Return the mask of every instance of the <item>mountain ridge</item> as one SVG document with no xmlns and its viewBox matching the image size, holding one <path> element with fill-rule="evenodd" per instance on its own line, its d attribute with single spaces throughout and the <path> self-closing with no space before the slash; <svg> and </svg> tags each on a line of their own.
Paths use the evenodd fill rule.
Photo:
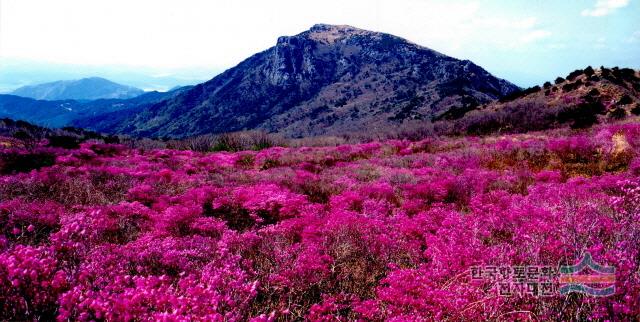
<svg viewBox="0 0 640 322">
<path fill-rule="evenodd" d="M 575 129 L 586 128 L 598 123 L 609 123 L 640 116 L 640 71 L 629 68 L 612 67 L 612 68 L 601 67 L 596 70 L 589 66 L 584 69 L 578 69 L 568 74 L 565 78 L 557 77 L 554 82 L 547 81 L 541 86 L 535 86 L 493 102 L 478 107 L 453 122 L 435 124 L 444 133 L 488 134 L 497 132 L 506 133 L 518 133 L 567 126 Z"/>
<path fill-rule="evenodd" d="M 140 108 L 147 105 L 152 104 L 170 97 L 190 88 L 192 86 L 185 86 L 174 90 L 166 92 L 159 92 L 155 91 L 149 92 L 127 99 L 100 99 L 89 101 L 65 100 L 37 100 L 30 98 L 7 94 L 0 94 L 0 117 L 5 117 L 25 121 L 42 126 L 57 127 L 69 126 L 77 120 L 82 119 L 89 119 L 111 113 L 117 115 L 131 109 Z"/>
<path fill-rule="evenodd" d="M 115 124 L 108 124 L 93 129 L 106 132 L 130 134 L 137 136 L 177 137 L 255 129 L 281 133 L 291 137 L 331 134 L 375 128 L 393 127 L 407 120 L 425 120 L 436 119 L 453 110 L 464 110 L 505 96 L 518 90 L 517 86 L 496 77 L 472 62 L 453 58 L 393 35 L 342 25 L 316 24 L 308 30 L 293 36 L 279 36 L 275 46 L 253 55 L 216 77 L 172 98 L 149 106 Z"/>
<path fill-rule="evenodd" d="M 119 84 L 100 77 L 89 77 L 75 80 L 63 80 L 20 87 L 8 94 L 40 100 L 85 100 L 108 99 L 126 99 L 141 95 L 144 91 L 135 87 Z"/>
</svg>

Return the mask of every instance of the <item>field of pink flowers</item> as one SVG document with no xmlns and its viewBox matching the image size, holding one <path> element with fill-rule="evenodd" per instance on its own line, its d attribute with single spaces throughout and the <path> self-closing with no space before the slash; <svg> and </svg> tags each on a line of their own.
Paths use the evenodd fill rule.
<svg viewBox="0 0 640 322">
<path fill-rule="evenodd" d="M 555 131 L 499 137 L 431 139 L 418 142 L 396 141 L 316 148 L 274 148 L 234 153 L 201 153 L 172 150 L 131 150 L 122 146 L 86 143 L 76 150 L 4 147 L 0 149 L 0 283 L 0 320 L 209 320 L 218 321 L 325 320 L 401 321 L 446 320 L 634 320 L 640 317 L 640 124 L 598 126 L 586 132 Z M 527 295 L 500 296 L 491 282 L 471 279 L 470 267 L 481 265 L 557 265 L 575 263 L 588 251 L 598 263 L 616 268 L 615 296 L 596 297 L 575 293 L 542 297 Z M 47 167 L 13 173 L 10 160 L 33 154 L 53 156 Z"/>
</svg>

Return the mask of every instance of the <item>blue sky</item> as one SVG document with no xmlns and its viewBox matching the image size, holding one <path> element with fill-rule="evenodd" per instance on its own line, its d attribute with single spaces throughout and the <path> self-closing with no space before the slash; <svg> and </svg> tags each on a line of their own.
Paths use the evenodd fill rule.
<svg viewBox="0 0 640 322">
<path fill-rule="evenodd" d="M 498 76 L 505 78 L 521 86 L 530 86 L 565 75 L 572 70 L 590 65 L 620 66 L 640 68 L 640 0 L 519 1 L 341 0 L 308 1 L 304 0 L 245 0 L 223 1 L 199 0 L 0 0 L 0 91 L 7 91 L 21 85 L 59 79 L 99 76 L 147 89 L 167 89 L 176 85 L 192 84 L 209 79 L 254 53 L 274 45 L 278 36 L 296 34 L 316 23 L 347 24 L 362 28 L 391 33 L 457 58 L 471 60 Z"/>
</svg>

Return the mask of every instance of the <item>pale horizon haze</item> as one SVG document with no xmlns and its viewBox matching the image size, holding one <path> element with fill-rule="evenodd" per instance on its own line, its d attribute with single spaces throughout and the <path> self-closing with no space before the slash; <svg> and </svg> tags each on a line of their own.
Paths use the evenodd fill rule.
<svg viewBox="0 0 640 322">
<path fill-rule="evenodd" d="M 20 86 L 54 80 L 98 76 L 149 90 L 166 90 L 174 86 L 193 84 L 207 80 L 254 54 L 273 46 L 279 36 L 299 34 L 316 23 L 343 24 L 393 34 L 459 59 L 469 59 L 496 75 L 523 87 L 535 85 L 589 65 L 640 68 L 640 0 L 533 1 L 430 1 L 426 0 L 320 1 L 261 1 L 247 0 L 231 1 L 111 0 L 107 1 L 85 0 L 0 0 L 0 92 L 10 91 Z"/>
</svg>

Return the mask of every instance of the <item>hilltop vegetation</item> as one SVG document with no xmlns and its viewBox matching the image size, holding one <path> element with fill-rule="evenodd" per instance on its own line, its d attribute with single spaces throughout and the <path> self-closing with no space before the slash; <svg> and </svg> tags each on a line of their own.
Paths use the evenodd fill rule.
<svg viewBox="0 0 640 322">
<path fill-rule="evenodd" d="M 567 126 L 573 128 L 586 128 L 598 123 L 614 122 L 629 117 L 640 116 L 640 73 L 630 68 L 600 68 L 596 70 L 588 66 L 583 70 L 577 70 L 569 74 L 566 78 L 556 78 L 554 85 L 547 81 L 542 87 L 537 86 L 515 93 L 498 101 L 484 105 L 468 113 L 458 120 L 450 123 L 442 122 L 438 125 L 442 133 L 454 133 L 485 134 L 498 132 L 503 133 L 518 133 Z"/>
</svg>

